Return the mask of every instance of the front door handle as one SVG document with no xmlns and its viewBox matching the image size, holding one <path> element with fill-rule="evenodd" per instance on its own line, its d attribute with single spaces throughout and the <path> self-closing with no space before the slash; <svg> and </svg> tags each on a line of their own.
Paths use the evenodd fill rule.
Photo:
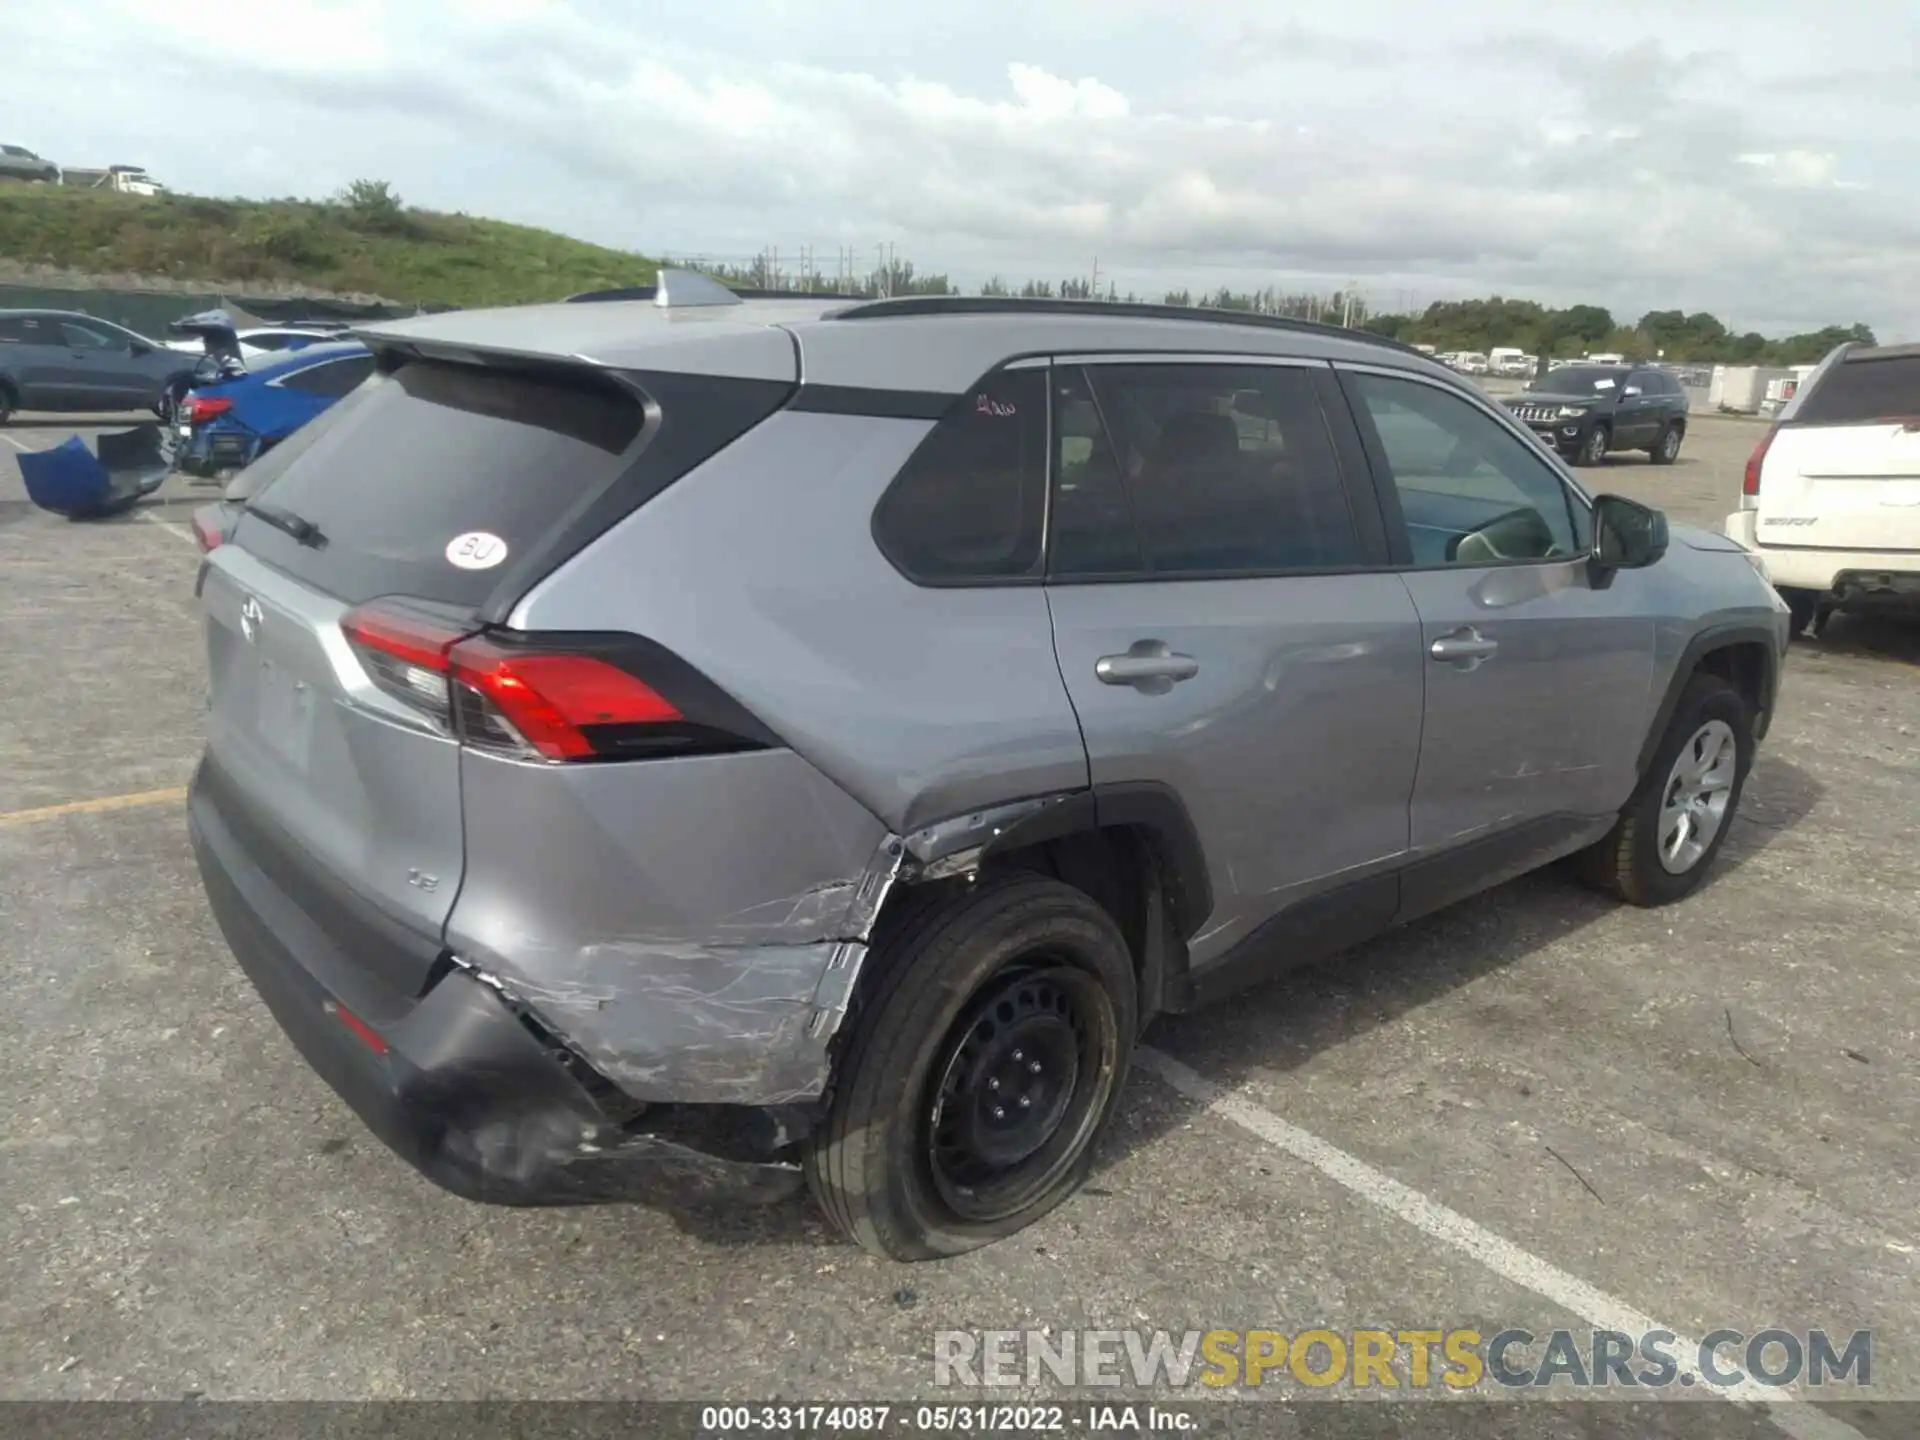
<svg viewBox="0 0 1920 1440">
<path fill-rule="evenodd" d="M 1168 693 L 1174 684 L 1194 677 L 1199 672 L 1199 663 L 1193 657 L 1172 652 L 1165 642 L 1154 640 L 1135 641 L 1125 654 L 1098 657 L 1094 671 L 1101 682 L 1111 685 L 1129 685 L 1144 694 L 1156 695 Z"/>
<path fill-rule="evenodd" d="M 1445 663 L 1461 664 L 1462 668 L 1471 669 L 1477 667 L 1478 663 L 1493 656 L 1498 650 L 1498 642 L 1482 636 L 1470 625 L 1434 640 L 1429 648 L 1432 659 Z"/>
</svg>

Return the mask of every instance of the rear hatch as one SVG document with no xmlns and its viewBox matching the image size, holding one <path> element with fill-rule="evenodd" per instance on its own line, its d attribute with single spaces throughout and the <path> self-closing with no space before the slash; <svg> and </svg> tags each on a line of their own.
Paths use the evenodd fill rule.
<svg viewBox="0 0 1920 1440">
<path fill-rule="evenodd" d="M 209 745 L 200 791 L 242 852 L 301 913 L 280 930 L 297 954 L 301 939 L 355 960 L 393 1001 L 420 994 L 438 957 L 442 928 L 460 885 L 463 863 L 459 745 L 451 722 L 446 657 L 452 642 L 481 628 L 476 617 L 496 591 L 616 485 L 648 438 L 648 402 L 636 389 L 583 366 L 562 374 L 417 360 L 373 381 L 260 459 L 249 474 L 251 492 L 230 539 L 209 554 L 202 589 L 209 662 Z"/>
<path fill-rule="evenodd" d="M 1767 444 L 1760 476 L 1758 540 L 1766 545 L 1875 551 L 1920 551 L 1920 346 L 1848 351 L 1821 373 L 1784 414 Z"/>
</svg>

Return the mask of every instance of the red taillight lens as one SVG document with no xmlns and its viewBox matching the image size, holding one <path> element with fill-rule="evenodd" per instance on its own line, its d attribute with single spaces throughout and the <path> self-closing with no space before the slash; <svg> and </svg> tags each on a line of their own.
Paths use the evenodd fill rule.
<svg viewBox="0 0 1920 1440">
<path fill-rule="evenodd" d="M 1746 464 L 1742 488 L 1743 496 L 1759 496 L 1763 463 L 1779 427 L 1769 427 L 1756 446 Z"/>
<path fill-rule="evenodd" d="M 223 543 L 225 538 L 222 528 L 218 525 L 210 524 L 199 516 L 193 516 L 191 522 L 192 532 L 199 548 L 204 555 Z"/>
<path fill-rule="evenodd" d="M 231 399 L 223 397 L 210 397 L 190 394 L 185 401 L 185 415 L 190 424 L 201 424 L 231 410 L 233 403 Z"/>
<path fill-rule="evenodd" d="M 558 761 L 579 760 L 624 753 L 614 741 L 632 736 L 632 727 L 676 725 L 684 718 L 679 708 L 633 674 L 595 656 L 509 646 L 395 606 L 378 602 L 349 611 L 340 624 L 371 678 L 383 691 L 450 725 L 468 745 Z M 596 743 L 596 735 L 613 737 L 607 746 Z"/>
<path fill-rule="evenodd" d="M 640 679 L 598 658 L 571 654 L 519 653 L 478 638 L 455 645 L 451 657 L 453 679 L 489 703 L 528 746 L 550 760 L 585 759 L 598 753 L 587 727 L 663 724 L 681 720 L 681 712 Z"/>
</svg>

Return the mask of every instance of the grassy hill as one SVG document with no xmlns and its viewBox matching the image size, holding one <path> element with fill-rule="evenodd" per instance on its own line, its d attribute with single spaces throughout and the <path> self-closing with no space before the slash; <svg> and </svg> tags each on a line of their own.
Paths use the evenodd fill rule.
<svg viewBox="0 0 1920 1440">
<path fill-rule="evenodd" d="M 651 283 L 657 269 L 655 261 L 527 226 L 408 208 L 382 183 L 361 181 L 336 201 L 242 201 L 183 196 L 142 197 L 45 185 L 0 185 L 0 261 L 58 266 L 94 274 L 125 274 L 238 288 L 264 282 L 293 282 L 318 290 L 379 296 L 388 300 L 468 306 L 550 300 L 588 289 Z"/>
</svg>

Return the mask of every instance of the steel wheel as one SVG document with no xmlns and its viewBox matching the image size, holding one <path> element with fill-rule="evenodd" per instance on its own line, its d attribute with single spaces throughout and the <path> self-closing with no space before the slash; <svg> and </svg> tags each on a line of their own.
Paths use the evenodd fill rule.
<svg viewBox="0 0 1920 1440">
<path fill-rule="evenodd" d="M 1096 980 L 1081 969 L 1042 963 L 1009 968 L 991 980 L 954 1024 L 932 1074 L 934 1078 L 924 1119 L 925 1151 L 936 1193 L 958 1218 L 972 1222 L 996 1220 L 1019 1211 L 1049 1189 L 1078 1158 L 1091 1128 L 1098 1123 L 1113 1079 L 1111 1003 Z"/>
<path fill-rule="evenodd" d="M 1701 726 L 1683 747 L 1669 774 L 1664 792 L 1658 832 L 1658 856 L 1663 869 L 1674 875 L 1691 871 L 1712 844 L 1725 821 L 1737 771 L 1738 751 L 1733 729 L 1723 720 L 1713 719 Z"/>
</svg>

